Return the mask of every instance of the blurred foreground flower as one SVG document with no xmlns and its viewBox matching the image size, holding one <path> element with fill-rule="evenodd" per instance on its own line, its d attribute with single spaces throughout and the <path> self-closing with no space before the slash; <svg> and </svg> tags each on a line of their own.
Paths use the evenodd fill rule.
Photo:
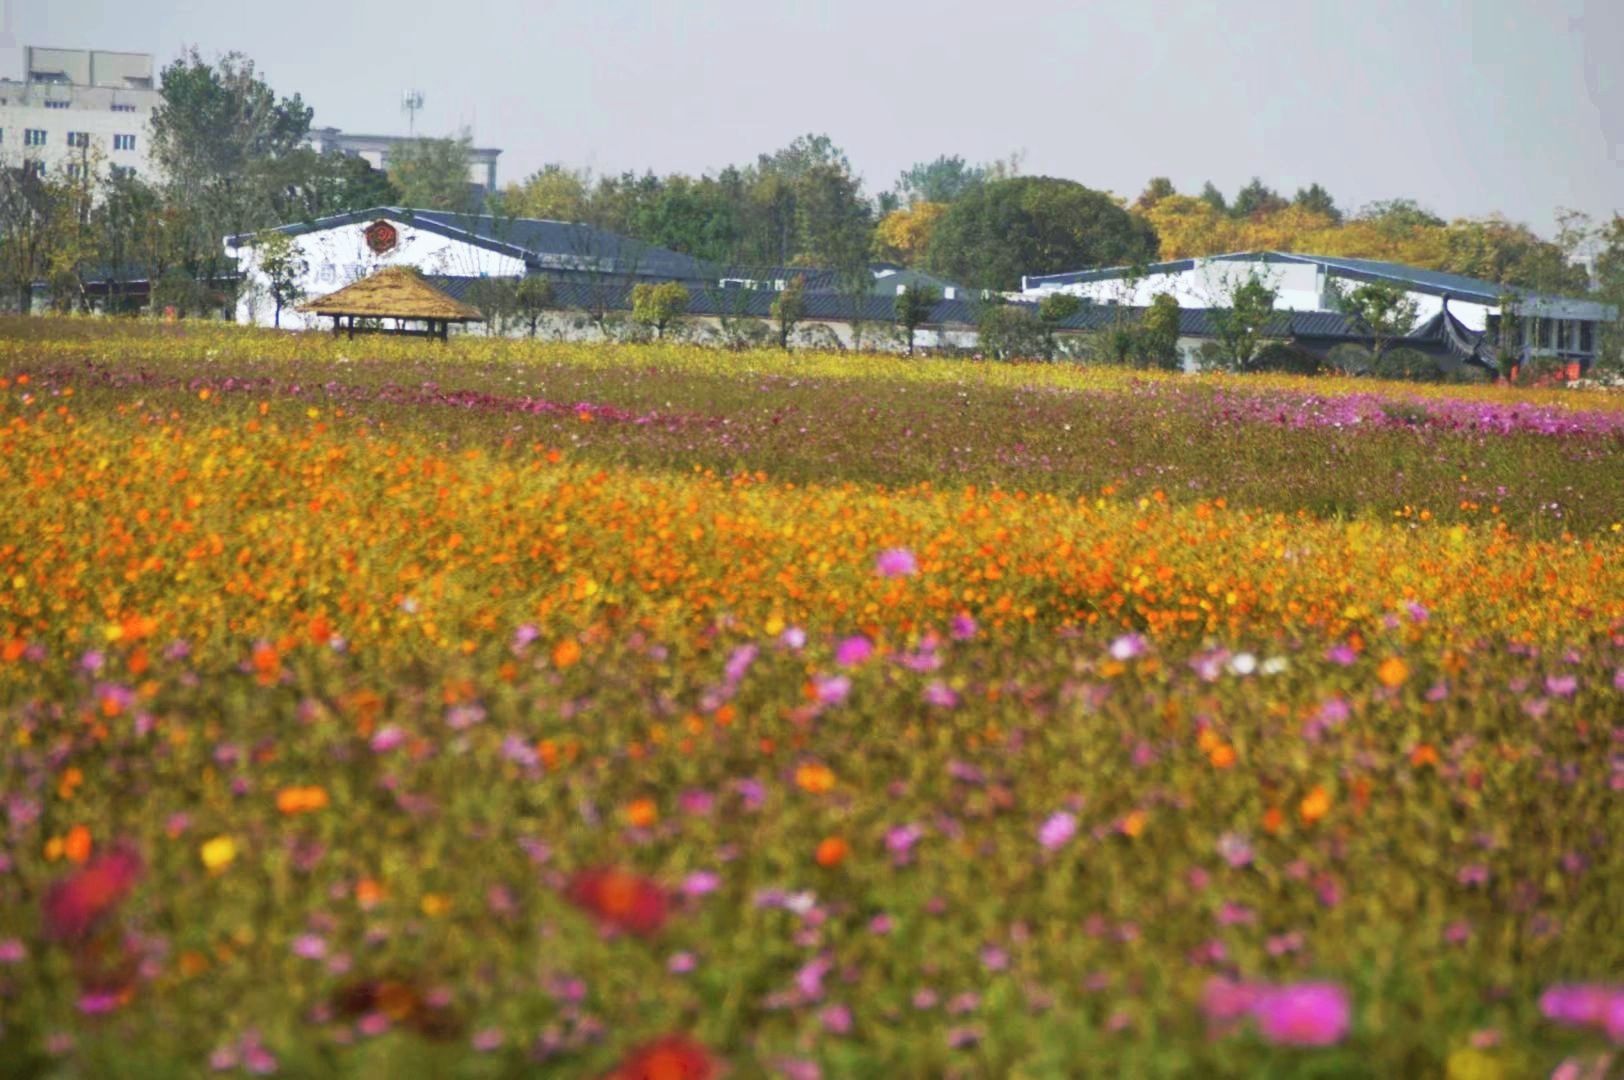
<svg viewBox="0 0 1624 1080">
<path fill-rule="evenodd" d="M 702 1045 L 685 1035 L 666 1036 L 633 1050 L 603 1080 L 711 1080 L 722 1075 L 722 1063 Z"/>
<path fill-rule="evenodd" d="M 652 936 L 662 928 L 668 916 L 670 901 L 665 892 L 656 882 L 632 872 L 616 868 L 596 868 L 575 873 L 568 884 L 565 895 L 572 903 L 594 915 L 602 924 L 642 937 Z"/>
<path fill-rule="evenodd" d="M 91 858 L 82 866 L 52 886 L 44 898 L 44 920 L 47 935 L 56 941 L 71 941 L 84 937 L 129 894 L 143 871 L 142 860 L 132 847 L 120 843 Z"/>
</svg>

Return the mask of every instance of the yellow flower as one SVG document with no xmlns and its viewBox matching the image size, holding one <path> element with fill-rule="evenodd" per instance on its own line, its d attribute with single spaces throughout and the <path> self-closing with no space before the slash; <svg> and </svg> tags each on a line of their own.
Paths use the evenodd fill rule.
<svg viewBox="0 0 1624 1080">
<path fill-rule="evenodd" d="M 429 917 L 439 917 L 450 911 L 452 904 L 451 899 L 442 894 L 434 893 L 428 893 L 423 896 L 420 905 L 422 912 Z"/>
<path fill-rule="evenodd" d="M 806 792 L 813 794 L 826 793 L 835 786 L 835 774 L 826 766 L 816 763 L 809 763 L 798 766 L 794 777 L 796 785 Z"/>
<path fill-rule="evenodd" d="M 237 855 L 237 846 L 230 836 L 218 836 L 202 844 L 200 850 L 200 858 L 206 868 L 212 872 L 220 872 L 232 863 Z"/>
<path fill-rule="evenodd" d="M 1313 824 L 1325 816 L 1331 807 L 1332 802 L 1331 797 L 1325 788 L 1321 785 L 1316 785 L 1303 799 L 1299 808 L 1300 817 L 1305 824 Z"/>
</svg>

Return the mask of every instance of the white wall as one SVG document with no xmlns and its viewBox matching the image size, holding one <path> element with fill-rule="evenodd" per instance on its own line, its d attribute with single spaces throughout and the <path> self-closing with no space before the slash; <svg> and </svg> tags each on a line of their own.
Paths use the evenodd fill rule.
<svg viewBox="0 0 1624 1080">
<path fill-rule="evenodd" d="M 454 239 L 390 218 L 399 236 L 397 247 L 382 256 L 374 254 L 368 246 L 364 235 L 372 220 L 299 235 L 293 238 L 309 269 L 301 282 L 307 301 L 329 294 L 386 266 L 407 265 L 429 275 L 466 276 L 521 276 L 526 271 L 522 260 Z M 235 253 L 244 281 L 237 307 L 238 323 L 274 326 L 275 304 L 270 297 L 264 275 L 258 269 L 258 252 L 249 246 Z M 314 328 L 331 324 L 319 317 L 284 309 L 281 318 L 281 328 Z"/>
<path fill-rule="evenodd" d="M 1314 264 L 1199 260 L 1192 270 L 1150 275 L 1131 286 L 1124 280 L 1091 281 L 1060 285 L 1046 284 L 1024 291 L 1029 299 L 1055 292 L 1066 292 L 1104 305 L 1113 302 L 1127 306 L 1148 306 L 1160 292 L 1171 294 L 1183 308 L 1224 307 L 1233 288 L 1255 273 L 1260 280 L 1277 290 L 1276 309 L 1284 311 L 1334 311 L 1328 295 L 1328 276 L 1325 270 Z M 1451 299 L 1450 310 L 1469 330 L 1484 331 L 1488 314 L 1498 311 L 1499 307 Z M 1409 292 L 1408 296 L 1417 306 L 1417 326 L 1436 316 L 1442 309 L 1442 298 L 1429 293 Z M 1356 287 L 1359 282 L 1337 279 L 1343 288 Z"/>
</svg>

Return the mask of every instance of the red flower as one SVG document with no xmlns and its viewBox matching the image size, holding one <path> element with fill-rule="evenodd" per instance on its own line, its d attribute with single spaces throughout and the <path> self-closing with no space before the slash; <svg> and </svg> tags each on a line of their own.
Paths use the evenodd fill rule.
<svg viewBox="0 0 1624 1080">
<path fill-rule="evenodd" d="M 91 858 L 81 867 L 53 885 L 44 899 L 43 910 L 46 933 L 51 938 L 62 941 L 82 939 L 128 895 L 141 875 L 143 866 L 140 856 L 128 845 L 116 845 Z"/>
<path fill-rule="evenodd" d="M 713 1080 L 721 1075 L 721 1063 L 703 1046 L 685 1035 L 677 1034 L 666 1036 L 633 1050 L 604 1080 Z"/>
<path fill-rule="evenodd" d="M 596 916 L 603 923 L 638 936 L 651 936 L 659 931 L 666 921 L 670 903 L 667 894 L 657 883 L 633 872 L 615 868 L 599 868 L 576 872 L 566 890 L 566 896 L 573 903 Z"/>
</svg>

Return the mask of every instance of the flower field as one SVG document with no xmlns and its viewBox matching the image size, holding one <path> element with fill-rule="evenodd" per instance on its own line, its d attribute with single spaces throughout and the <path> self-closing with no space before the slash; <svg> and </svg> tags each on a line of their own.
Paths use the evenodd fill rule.
<svg viewBox="0 0 1624 1080">
<path fill-rule="evenodd" d="M 1447 1076 L 1614 1075 L 1624 1024 L 1624 398 L 1593 393 L 1138 374 L 1113 370 L 496 342 L 345 341 L 210 328 L 35 320 L 0 327 L 0 1073 L 25 1076 L 234 1074 L 653 1077 Z"/>
</svg>

